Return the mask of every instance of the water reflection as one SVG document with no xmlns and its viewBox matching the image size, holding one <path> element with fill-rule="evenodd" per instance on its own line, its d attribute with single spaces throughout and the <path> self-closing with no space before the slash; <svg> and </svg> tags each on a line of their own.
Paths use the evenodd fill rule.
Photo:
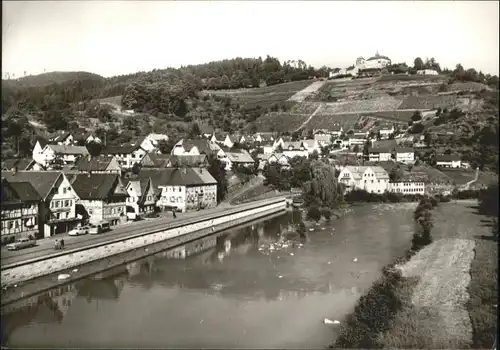
<svg viewBox="0 0 500 350">
<path fill-rule="evenodd" d="M 239 229 L 232 230 L 198 240 L 104 272 L 81 281 L 23 301 L 2 312 L 2 343 L 8 346 L 143 347 L 322 347 L 331 341 L 331 331 L 318 325 L 321 319 L 334 313 L 337 319 L 350 310 L 361 293 L 378 277 L 381 267 L 402 251 L 411 233 L 411 208 L 383 206 L 355 208 L 356 214 L 317 228 L 310 236 L 308 242 L 291 239 L 289 233 L 295 231 L 300 215 L 290 213 Z M 261 248 L 271 244 L 279 248 L 272 251 Z M 354 255 L 360 259 L 358 263 L 351 262 Z"/>
</svg>

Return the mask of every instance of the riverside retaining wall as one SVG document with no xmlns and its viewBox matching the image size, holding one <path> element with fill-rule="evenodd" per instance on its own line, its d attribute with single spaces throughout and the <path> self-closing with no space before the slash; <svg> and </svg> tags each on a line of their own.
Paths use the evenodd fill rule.
<svg viewBox="0 0 500 350">
<path fill-rule="evenodd" d="M 72 268 L 98 260 L 106 259 L 119 254 L 135 250 L 138 252 L 124 261 L 118 259 L 112 264 L 108 264 L 108 268 L 152 254 L 159 251 L 173 247 L 210 234 L 236 226 L 285 209 L 285 199 L 266 202 L 258 207 L 214 218 L 187 224 L 183 226 L 147 233 L 137 237 L 125 238 L 121 240 L 102 244 L 98 246 L 89 247 L 63 255 L 30 262 L 10 268 L 2 269 L 1 274 L 2 286 L 4 287 L 19 283 Z M 151 250 L 140 249 L 151 245 Z"/>
</svg>

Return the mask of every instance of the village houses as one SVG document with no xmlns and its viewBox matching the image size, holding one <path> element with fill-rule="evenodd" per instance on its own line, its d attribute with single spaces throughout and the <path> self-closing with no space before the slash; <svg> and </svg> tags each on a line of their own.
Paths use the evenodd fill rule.
<svg viewBox="0 0 500 350">
<path fill-rule="evenodd" d="M 154 212 L 155 210 L 157 200 L 154 187 L 151 178 L 140 180 L 130 180 L 126 186 L 126 190 L 129 196 L 126 200 L 127 209 L 127 214 L 130 212 L 134 213 L 137 216 L 143 216 Z"/>
<path fill-rule="evenodd" d="M 205 139 L 182 139 L 176 143 L 172 149 L 171 154 L 174 155 L 199 155 L 204 154 L 208 155 L 212 154 L 216 154 L 221 148 L 215 143 Z"/>
<path fill-rule="evenodd" d="M 186 168 L 142 169 L 138 175 L 141 180 L 151 178 L 155 187 L 160 190 L 159 197 L 156 205 L 163 210 L 175 210 L 183 212 L 187 211 L 213 207 L 217 205 L 217 182 L 207 170 L 202 168 Z"/>
<path fill-rule="evenodd" d="M 388 190 L 389 182 L 389 176 L 386 170 L 379 166 L 346 166 L 342 168 L 338 177 L 338 181 L 345 186 L 346 191 L 350 191 L 354 189 L 363 190 L 370 193 L 383 193 Z"/>
<path fill-rule="evenodd" d="M 33 155 L 33 159 L 38 163 L 44 167 L 49 168 L 55 165 L 75 164 L 78 159 L 83 156 L 87 156 L 89 154 L 86 146 L 60 145 L 47 144 L 40 153 L 34 150 Z M 59 161 L 62 164 L 57 164 Z"/>
<path fill-rule="evenodd" d="M 141 164 L 143 168 L 147 168 L 158 169 L 166 168 L 195 167 L 205 168 L 209 166 L 208 159 L 206 154 L 194 155 L 182 155 L 160 154 L 148 153 L 143 159 Z"/>
<path fill-rule="evenodd" d="M 353 133 L 353 134 L 349 136 L 349 146 L 358 145 L 364 145 L 367 140 L 368 136 L 368 133 L 358 132 L 357 133 Z"/>
<path fill-rule="evenodd" d="M 257 156 L 259 161 L 259 163 L 258 167 L 261 171 L 265 166 L 269 164 L 273 164 L 277 163 L 281 165 L 281 166 L 288 167 L 290 166 L 289 159 L 288 157 L 281 153 L 271 153 L 267 154 L 260 154 Z"/>
<path fill-rule="evenodd" d="M 272 143 L 275 139 L 274 134 L 270 132 L 259 132 L 254 135 L 255 142 L 264 143 Z"/>
<path fill-rule="evenodd" d="M 75 166 L 78 172 L 87 173 L 110 173 L 121 174 L 122 171 L 118 159 L 114 156 L 101 155 L 94 157 L 90 156 L 80 158 L 77 162 Z"/>
<path fill-rule="evenodd" d="M 391 161 L 392 159 L 391 151 L 387 148 L 370 148 L 369 151 L 369 161 L 374 162 L 380 162 Z"/>
<path fill-rule="evenodd" d="M 52 144 L 61 145 L 67 145 L 65 146 L 73 145 L 75 140 L 74 139 L 73 135 L 69 132 L 65 131 L 60 131 L 55 133 L 49 138 L 49 142 Z"/>
<path fill-rule="evenodd" d="M 436 165 L 437 167 L 450 168 L 460 168 L 461 166 L 461 160 L 460 156 L 456 155 L 437 155 L 436 158 Z"/>
<path fill-rule="evenodd" d="M 240 166 L 249 167 L 255 165 L 255 161 L 252 157 L 246 150 L 242 149 L 234 149 L 230 151 L 225 151 L 225 156 L 220 160 L 226 164 L 226 170 L 231 170 L 235 165 Z"/>
<path fill-rule="evenodd" d="M 80 198 L 79 204 L 85 209 L 84 217 L 92 224 L 98 224 L 105 220 L 111 225 L 117 225 L 118 223 L 126 221 L 126 202 L 128 195 L 119 175 L 107 173 L 95 173 L 93 174 L 77 174 L 71 176 L 71 182 L 73 187 Z"/>
<path fill-rule="evenodd" d="M 75 227 L 81 221 L 81 217 L 76 215 L 76 205 L 79 200 L 79 198 L 65 174 L 58 171 L 19 171 L 15 172 L 2 172 L 2 176 L 10 183 L 24 182 L 29 182 L 43 200 L 39 209 L 39 216 L 40 228 L 37 238 L 48 237 L 58 234 L 66 233 Z"/>
<path fill-rule="evenodd" d="M 414 149 L 412 148 L 397 147 L 396 149 L 395 147 L 396 158 L 396 162 L 407 164 L 411 164 L 415 163 L 414 154 Z"/>
<path fill-rule="evenodd" d="M 395 130 L 394 125 L 390 124 L 385 124 L 381 126 L 380 126 L 379 130 L 380 138 L 383 139 L 388 139 L 392 136 L 394 136 Z"/>
<path fill-rule="evenodd" d="M 101 154 L 109 156 L 115 156 L 118 161 L 119 165 L 124 169 L 131 169 L 136 163 L 140 164 L 143 158 L 148 152 L 142 148 L 140 144 L 135 144 L 133 145 L 109 146 L 104 149 Z"/>
<path fill-rule="evenodd" d="M 35 238 L 41 230 L 39 226 L 44 224 L 39 221 L 39 213 L 42 200 L 40 196 L 29 182 L 14 182 L 10 183 L 2 176 L 1 185 L 1 240 L 2 244 L 7 243 L 13 240 L 31 236 Z"/>
<path fill-rule="evenodd" d="M 309 157 L 309 153 L 308 148 L 304 145 L 303 141 L 294 141 L 290 142 L 286 142 L 284 146 L 282 151 L 283 155 L 284 155 L 290 159 L 291 159 L 297 156 L 300 157 L 308 158 Z"/>
</svg>

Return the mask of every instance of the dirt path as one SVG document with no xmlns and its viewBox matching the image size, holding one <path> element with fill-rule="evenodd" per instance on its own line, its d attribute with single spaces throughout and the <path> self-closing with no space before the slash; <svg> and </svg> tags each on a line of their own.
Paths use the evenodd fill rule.
<svg viewBox="0 0 500 350">
<path fill-rule="evenodd" d="M 308 96 L 317 91 L 327 82 L 325 81 L 316 81 L 311 84 L 305 88 L 300 91 L 299 91 L 289 98 L 288 101 L 303 102 Z"/>
<path fill-rule="evenodd" d="M 399 267 L 405 277 L 419 277 L 420 280 L 413 292 L 412 303 L 418 314 L 426 313 L 426 320 L 430 313 L 435 321 L 439 320 L 439 327 L 433 330 L 433 344 L 440 348 L 448 348 L 452 343 L 454 348 L 467 348 L 472 342 L 472 327 L 467 308 L 467 303 L 469 299 L 467 288 L 470 282 L 470 265 L 474 257 L 475 240 L 466 239 L 440 239 L 422 250 L 403 266 Z"/>
<path fill-rule="evenodd" d="M 307 120 L 302 123 L 301 126 L 294 130 L 294 132 L 296 132 L 307 125 L 307 124 L 319 111 L 322 108 L 323 104 L 320 104 L 313 113 L 309 116 Z"/>
</svg>

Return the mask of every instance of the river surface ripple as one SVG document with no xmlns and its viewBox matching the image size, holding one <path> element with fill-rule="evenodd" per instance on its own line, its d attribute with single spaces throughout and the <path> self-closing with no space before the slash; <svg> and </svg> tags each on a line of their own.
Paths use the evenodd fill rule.
<svg viewBox="0 0 500 350">
<path fill-rule="evenodd" d="M 338 326 L 322 324 L 324 317 L 341 321 L 351 311 L 359 298 L 381 274 L 381 268 L 408 249 L 413 231 L 412 214 L 416 203 L 355 205 L 352 212 L 340 219 L 314 227 L 305 241 L 283 241 L 283 237 L 300 215 L 291 212 L 247 227 L 230 230 L 212 241 L 212 248 L 185 258 L 174 258 L 163 253 L 115 269 L 111 276 L 102 273 L 59 289 L 29 305 L 2 316 L 2 344 L 12 347 L 74 347 L 143 348 L 147 347 L 192 348 L 202 347 L 221 348 L 323 348 L 334 340 Z M 206 244 L 208 237 L 198 244 Z"/>
</svg>

